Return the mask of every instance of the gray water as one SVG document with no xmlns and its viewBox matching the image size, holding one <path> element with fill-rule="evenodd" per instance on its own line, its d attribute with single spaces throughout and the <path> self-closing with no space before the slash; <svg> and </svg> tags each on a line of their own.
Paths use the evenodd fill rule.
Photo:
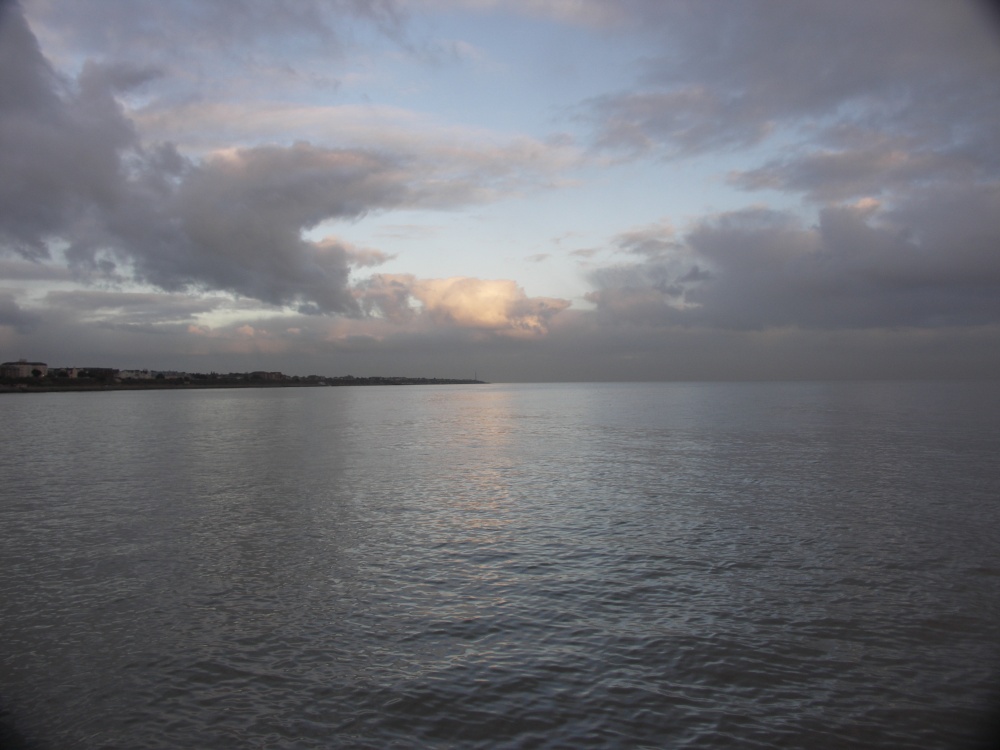
<svg viewBox="0 0 1000 750">
<path fill-rule="evenodd" d="M 1000 678 L 1000 383 L 805 383 L 801 384 L 574 384 L 23 394 L 0 396 L 0 702 L 19 745 L 44 750 L 83 748 L 968 748 L 986 732 Z"/>
</svg>

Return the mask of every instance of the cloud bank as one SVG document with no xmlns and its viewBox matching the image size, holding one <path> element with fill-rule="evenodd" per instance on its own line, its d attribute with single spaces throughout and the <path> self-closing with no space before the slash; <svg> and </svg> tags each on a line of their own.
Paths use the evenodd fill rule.
<svg viewBox="0 0 1000 750">
<path fill-rule="evenodd" d="M 753 330 L 791 326 L 826 329 L 962 326 L 996 323 L 1000 316 L 1000 255 L 997 250 L 1000 233 L 996 218 L 1000 209 L 1000 189 L 949 196 L 951 205 L 942 205 L 938 193 L 932 205 L 905 205 L 888 212 L 872 199 L 822 209 L 817 225 L 805 226 L 791 215 L 764 209 L 748 209 L 702 220 L 686 234 L 682 243 L 658 241 L 642 261 L 594 270 L 591 275 L 596 289 L 589 297 L 606 316 L 638 323 L 696 325 L 735 330 Z M 626 234 L 618 242 L 627 248 L 634 236 Z"/>
</svg>

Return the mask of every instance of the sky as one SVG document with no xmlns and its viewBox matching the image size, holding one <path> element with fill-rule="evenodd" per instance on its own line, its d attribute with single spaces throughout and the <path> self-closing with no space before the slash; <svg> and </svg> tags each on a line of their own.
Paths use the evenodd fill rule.
<svg viewBox="0 0 1000 750">
<path fill-rule="evenodd" d="M 1000 377 L 1000 18 L 987 3 L 931 0 L 263 0 L 0 0 L 0 360 L 44 361 L 53 366 L 231 372 L 275 370 L 290 374 L 479 378 L 495 382 Z"/>
</svg>

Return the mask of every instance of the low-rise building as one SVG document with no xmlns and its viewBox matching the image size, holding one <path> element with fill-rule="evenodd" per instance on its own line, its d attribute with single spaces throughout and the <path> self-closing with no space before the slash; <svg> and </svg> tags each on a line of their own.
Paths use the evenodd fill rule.
<svg viewBox="0 0 1000 750">
<path fill-rule="evenodd" d="M 82 367 L 84 368 L 76 368 L 78 378 L 87 378 L 99 380 L 113 380 L 118 372 L 115 368 L 110 368 Z"/>
<path fill-rule="evenodd" d="M 48 371 L 48 364 L 39 362 L 29 362 L 24 359 L 14 362 L 7 362 L 0 364 L 0 377 L 11 378 L 44 377 Z"/>
</svg>

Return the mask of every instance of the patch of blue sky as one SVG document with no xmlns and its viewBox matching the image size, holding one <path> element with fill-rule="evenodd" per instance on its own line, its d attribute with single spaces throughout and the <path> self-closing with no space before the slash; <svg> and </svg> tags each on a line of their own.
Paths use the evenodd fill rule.
<svg viewBox="0 0 1000 750">
<path fill-rule="evenodd" d="M 413 33 L 418 49 L 422 44 L 427 52 L 423 57 L 392 51 L 376 63 L 382 69 L 354 84 L 345 82 L 344 97 L 365 97 L 367 101 L 392 104 L 427 112 L 454 123 L 500 131 L 529 133 L 538 137 L 574 124 L 566 115 L 584 99 L 625 87 L 635 72 L 636 49 L 617 43 L 612 37 L 581 28 L 494 11 L 486 13 L 437 13 L 422 19 Z"/>
</svg>

